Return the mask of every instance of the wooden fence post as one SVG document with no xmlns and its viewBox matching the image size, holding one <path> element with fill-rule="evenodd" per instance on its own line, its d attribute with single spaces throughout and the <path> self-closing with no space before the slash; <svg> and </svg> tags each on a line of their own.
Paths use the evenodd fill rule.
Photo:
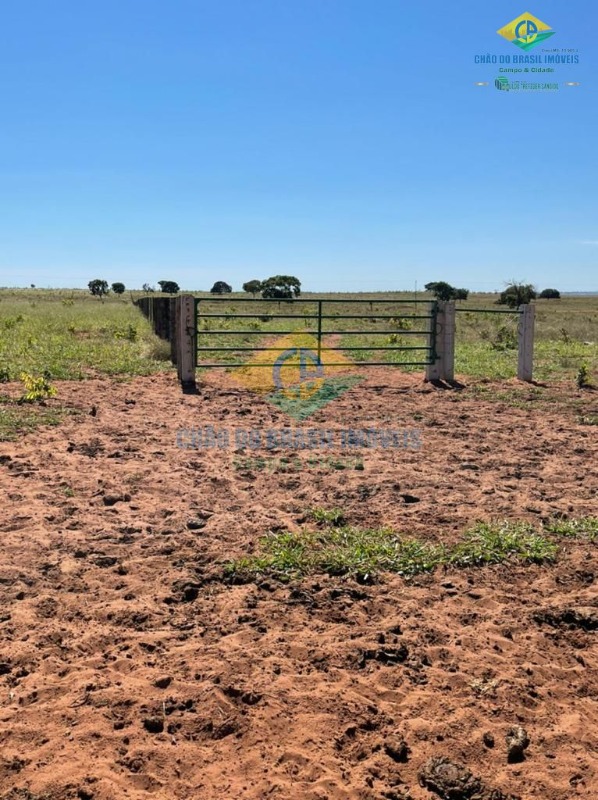
<svg viewBox="0 0 598 800">
<path fill-rule="evenodd" d="M 196 393 L 195 371 L 196 363 L 196 337 L 195 298 L 191 295 L 182 295 L 177 298 L 176 304 L 177 316 L 176 332 L 177 336 L 177 363 L 178 375 L 184 393 Z"/>
<path fill-rule="evenodd" d="M 518 330 L 518 367 L 517 376 L 520 381 L 532 382 L 533 368 L 534 329 L 535 315 L 535 306 L 531 304 L 526 304 L 519 307 L 520 312 Z"/>
</svg>

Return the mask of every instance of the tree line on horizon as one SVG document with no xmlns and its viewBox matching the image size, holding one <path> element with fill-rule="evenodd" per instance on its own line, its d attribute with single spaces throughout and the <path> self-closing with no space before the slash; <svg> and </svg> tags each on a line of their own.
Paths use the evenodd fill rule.
<svg viewBox="0 0 598 800">
<path fill-rule="evenodd" d="M 299 279 L 293 276 L 285 275 L 276 275 L 263 280 L 254 279 L 243 284 L 242 290 L 255 296 L 260 293 L 264 299 L 292 299 L 299 296 L 301 292 L 301 283 Z M 95 279 L 88 282 L 88 289 L 92 295 L 102 298 L 111 291 L 119 296 L 126 291 L 125 283 L 120 282 L 112 283 L 110 287 L 105 279 Z M 161 292 L 169 294 L 177 294 L 181 291 L 177 282 L 170 280 L 161 280 L 157 282 Z M 221 295 L 233 292 L 232 286 L 224 281 L 215 281 L 209 293 Z M 141 289 L 149 294 L 156 291 L 155 287 L 145 282 Z"/>
<path fill-rule="evenodd" d="M 242 286 L 243 291 L 254 296 L 260 294 L 265 299 L 293 299 L 301 294 L 301 282 L 295 276 L 277 275 L 263 280 L 255 279 L 245 282 Z M 533 285 L 512 281 L 499 296 L 495 303 L 515 308 L 536 299 L 560 299 L 560 292 L 553 288 L 547 288 L 538 293 Z M 468 289 L 454 287 L 446 281 L 435 281 L 425 284 L 424 289 L 440 301 L 467 300 L 470 293 Z M 115 282 L 110 285 L 104 279 L 94 279 L 88 283 L 90 294 L 102 298 L 111 291 L 119 296 L 126 291 L 125 283 Z M 170 280 L 159 280 L 158 284 L 161 292 L 174 295 L 181 291 L 177 282 Z M 233 289 L 226 281 L 215 281 L 209 293 L 220 295 L 232 293 Z M 156 292 L 155 287 L 145 283 L 141 289 L 148 293 Z"/>
<path fill-rule="evenodd" d="M 547 288 L 538 293 L 535 287 L 531 284 L 525 284 L 513 281 L 500 294 L 496 304 L 509 306 L 511 308 L 516 308 L 521 305 L 528 304 L 535 299 L 560 299 L 560 292 L 553 288 Z M 468 300 L 469 290 L 455 287 L 444 281 L 426 283 L 424 289 L 434 295 L 436 299 L 441 301 L 460 300 Z"/>
</svg>

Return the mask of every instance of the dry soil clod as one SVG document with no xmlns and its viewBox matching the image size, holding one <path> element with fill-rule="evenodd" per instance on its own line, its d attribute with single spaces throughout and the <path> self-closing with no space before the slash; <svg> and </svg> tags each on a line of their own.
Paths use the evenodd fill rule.
<svg viewBox="0 0 598 800">
<path fill-rule="evenodd" d="M 527 733 L 525 729 L 519 726 L 515 726 L 508 731 L 506 735 L 507 751 L 507 757 L 508 763 L 519 763 L 525 759 L 524 751 L 528 748 L 530 741 Z"/>
</svg>

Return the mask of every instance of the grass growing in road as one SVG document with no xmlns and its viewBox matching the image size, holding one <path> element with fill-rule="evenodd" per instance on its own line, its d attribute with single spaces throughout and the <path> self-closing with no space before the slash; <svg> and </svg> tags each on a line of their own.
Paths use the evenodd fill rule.
<svg viewBox="0 0 598 800">
<path fill-rule="evenodd" d="M 557 531 L 536 531 L 529 523 L 502 521 L 476 524 L 465 532 L 461 541 L 454 545 L 439 544 L 401 535 L 387 528 L 375 529 L 363 529 L 351 526 L 334 527 L 334 519 L 325 520 L 320 512 L 318 519 L 329 522 L 325 529 L 278 532 L 265 537 L 258 555 L 238 559 L 225 565 L 225 575 L 231 579 L 249 580 L 266 573 L 286 580 L 313 573 L 326 573 L 334 575 L 348 575 L 364 579 L 383 572 L 390 572 L 405 576 L 431 571 L 440 566 L 453 567 L 470 567 L 514 561 L 521 563 L 543 563 L 555 561 L 559 546 L 548 533 Z M 576 531 L 566 535 L 578 536 L 586 532 L 587 526 L 593 527 L 593 522 L 579 520 Z"/>
</svg>

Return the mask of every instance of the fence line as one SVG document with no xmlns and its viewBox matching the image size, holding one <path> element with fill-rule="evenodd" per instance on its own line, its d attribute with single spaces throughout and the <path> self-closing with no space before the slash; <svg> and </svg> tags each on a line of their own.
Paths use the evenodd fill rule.
<svg viewBox="0 0 598 800">
<path fill-rule="evenodd" d="M 317 303 L 317 314 L 268 314 L 272 318 L 280 319 L 298 317 L 317 320 L 318 329 L 314 334 L 318 339 L 318 359 L 320 358 L 322 336 L 337 333 L 345 335 L 375 333 L 388 333 L 388 331 L 322 331 L 322 319 L 367 319 L 375 314 L 323 315 L 322 303 L 351 303 L 384 304 L 409 305 L 414 302 L 429 303 L 431 314 L 412 314 L 409 318 L 430 320 L 428 331 L 400 331 L 401 335 L 409 333 L 426 334 L 427 344 L 421 347 L 392 347 L 388 346 L 338 347 L 332 349 L 345 350 L 425 350 L 429 356 L 424 362 L 387 362 L 377 361 L 355 362 L 355 366 L 399 366 L 407 364 L 425 366 L 425 379 L 431 381 L 444 381 L 450 383 L 454 381 L 456 312 L 518 315 L 518 357 L 517 378 L 530 383 L 533 378 L 533 365 L 535 310 L 533 305 L 522 305 L 516 310 L 456 308 L 454 301 L 394 301 L 385 299 L 351 300 L 311 300 L 294 300 L 293 304 Z M 198 363 L 198 353 L 206 351 L 249 351 L 274 350 L 278 348 L 250 347 L 198 347 L 198 308 L 201 301 L 191 295 L 179 295 L 175 297 L 142 297 L 134 302 L 148 319 L 156 335 L 171 343 L 171 361 L 177 366 L 178 376 L 184 392 L 196 392 L 195 372 L 197 367 L 236 367 L 236 363 Z M 254 318 L 264 312 L 254 314 L 202 313 L 203 318 Z M 222 333 L 264 336 L 276 333 L 271 331 L 218 331 Z M 269 303 L 283 301 L 249 298 L 235 298 L 229 302 Z M 376 319 L 391 319 L 401 314 L 387 315 L 376 314 Z M 278 332 L 291 335 L 292 330 Z M 211 332 L 202 330 L 202 335 Z"/>
</svg>

